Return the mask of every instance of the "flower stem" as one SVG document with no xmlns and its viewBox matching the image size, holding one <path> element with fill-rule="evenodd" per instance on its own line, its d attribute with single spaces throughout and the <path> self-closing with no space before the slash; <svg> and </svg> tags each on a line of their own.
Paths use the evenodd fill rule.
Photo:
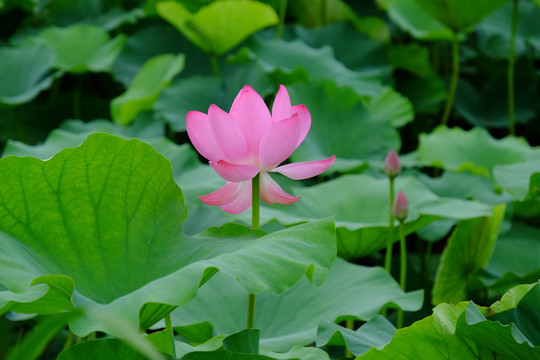
<svg viewBox="0 0 540 360">
<path fill-rule="evenodd" d="M 509 131 L 510 135 L 515 136 L 515 105 L 514 98 L 515 100 L 514 83 L 514 74 L 515 52 L 515 42 L 516 32 L 518 17 L 518 6 L 519 0 L 514 0 L 514 3 L 512 15 L 511 36 L 510 41 L 509 57 L 507 74 L 508 78 L 508 99 Z"/>
<path fill-rule="evenodd" d="M 459 50 L 459 40 L 458 35 L 454 33 L 454 36 L 452 40 L 452 74 L 445 106 L 441 120 L 441 124 L 446 125 L 452 108 L 459 78 L 460 67 Z"/>
<path fill-rule="evenodd" d="M 172 327 L 171 314 L 170 316 L 170 313 L 166 315 L 164 319 L 165 320 L 166 330 L 171 332 L 171 344 L 172 348 L 171 349 L 173 356 L 173 358 L 176 358 L 175 344 L 174 337 L 174 331 Z"/>
<path fill-rule="evenodd" d="M 385 258 L 385 269 L 391 276 L 392 249 L 393 247 L 394 222 L 394 218 L 392 210 L 394 199 L 394 190 L 395 186 L 394 182 L 395 178 L 391 177 L 389 179 L 389 227 L 387 244 Z M 387 310 L 386 308 L 382 310 L 381 314 L 385 317 L 387 316 Z"/>
<path fill-rule="evenodd" d="M 259 229 L 260 223 L 260 201 L 259 190 L 260 186 L 259 175 L 258 173 L 252 180 L 252 229 Z"/>
<path fill-rule="evenodd" d="M 259 173 L 252 180 L 252 229 L 259 229 L 260 223 L 260 200 L 259 189 L 260 185 L 259 178 Z M 250 329 L 254 328 L 256 294 L 249 294 L 248 297 L 247 315 L 246 328 Z"/>
<path fill-rule="evenodd" d="M 279 22 L 277 30 L 276 35 L 278 39 L 281 39 L 283 35 L 284 26 L 286 10 L 287 10 L 287 0 L 282 0 L 280 1 L 279 14 Z"/>
<path fill-rule="evenodd" d="M 219 63 L 216 55 L 214 54 L 209 54 L 212 70 L 214 74 L 216 77 L 220 77 L 221 76 L 221 72 L 219 67 Z"/>
<path fill-rule="evenodd" d="M 351 330 L 355 330 L 354 325 L 354 320 L 346 320 L 346 328 Z M 354 356 L 348 347 L 346 345 L 345 350 L 345 358 L 354 358 Z"/>
<path fill-rule="evenodd" d="M 400 285 L 402 290 L 405 291 L 406 289 L 407 265 L 407 255 L 406 242 L 404 232 L 404 225 L 401 221 L 399 226 L 400 246 L 400 263 L 401 267 L 400 272 Z M 402 309 L 399 309 L 398 313 L 397 322 L 397 329 L 403 327 L 404 313 Z"/>
</svg>

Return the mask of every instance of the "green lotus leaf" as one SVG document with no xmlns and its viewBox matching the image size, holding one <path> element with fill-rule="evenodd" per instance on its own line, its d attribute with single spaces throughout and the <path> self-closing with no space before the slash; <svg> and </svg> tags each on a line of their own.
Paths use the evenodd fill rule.
<svg viewBox="0 0 540 360">
<path fill-rule="evenodd" d="M 302 188 L 293 188 L 292 194 L 302 197 L 301 201 L 286 207 L 280 206 L 264 206 L 261 210 L 261 224 L 276 221 L 283 225 L 291 225 L 335 215 L 337 229 L 338 251 L 341 257 L 354 258 L 368 255 L 385 247 L 388 235 L 389 185 L 387 178 L 376 178 L 366 175 L 347 175 L 321 184 Z M 410 207 L 408 216 L 404 223 L 406 236 L 436 220 L 445 219 L 467 219 L 491 215 L 493 207 L 481 203 L 454 198 L 440 198 L 414 177 L 398 177 L 396 181 L 396 191 L 402 190 L 409 200 Z M 241 215 L 244 222 L 248 223 L 249 219 Z M 396 227 L 394 239 L 398 239 Z"/>
<path fill-rule="evenodd" d="M 83 24 L 76 24 L 66 28 L 50 27 L 42 31 L 39 37 L 45 41 L 49 46 L 53 48 L 56 55 L 56 67 L 61 70 L 74 73 L 97 72 L 109 72 L 115 59 L 122 49 L 127 38 L 125 35 L 119 35 L 111 40 L 107 32 L 101 28 L 93 25 Z"/>
<path fill-rule="evenodd" d="M 222 109 L 227 110 L 224 106 L 221 94 L 221 82 L 218 78 L 211 76 L 204 77 L 200 76 L 196 76 L 188 78 L 181 78 L 176 81 L 168 88 L 163 91 L 156 102 L 154 107 L 156 115 L 155 116 L 168 122 L 176 132 L 186 131 L 186 116 L 189 111 L 195 110 L 207 113 L 210 104 L 215 104 L 221 107 Z"/>
<path fill-rule="evenodd" d="M 513 224 L 511 229 L 498 239 L 489 262 L 484 270 L 486 274 L 482 274 L 482 281 L 489 286 L 492 290 L 504 292 L 509 288 L 519 284 L 532 282 L 540 278 L 540 266 L 538 263 L 536 254 L 540 252 L 540 244 L 538 240 L 540 237 L 540 231 L 539 229 L 523 225 Z"/>
<path fill-rule="evenodd" d="M 537 199 L 540 195 L 540 160 L 532 158 L 532 159 L 521 163 L 495 166 L 493 173 L 497 184 L 514 196 L 517 200 L 522 201 L 526 199 Z"/>
<path fill-rule="evenodd" d="M 183 342 L 176 341 L 176 355 L 182 359 L 213 359 L 217 360 L 226 359 L 264 360 L 268 359 L 299 360 L 329 360 L 328 354 L 322 350 L 312 347 L 307 347 L 295 346 L 290 351 L 278 353 L 259 346 L 259 329 L 254 330 L 243 330 L 239 332 L 228 336 L 224 335 L 218 335 L 199 345 L 193 346 Z"/>
<path fill-rule="evenodd" d="M 141 354 L 137 351 L 117 339 L 104 339 L 82 342 L 68 348 L 60 353 L 57 359 L 60 360 L 76 360 L 113 358 L 119 360 L 146 360 L 149 358 Z M 161 356 L 156 359 L 163 359 Z"/>
<path fill-rule="evenodd" d="M 182 192 L 173 180 L 170 162 L 153 148 L 138 140 L 125 140 L 102 133 L 90 135 L 81 146 L 64 150 L 47 161 L 30 158 L 7 157 L 0 160 L 0 212 L 4 220 L 0 226 L 0 281 L 8 291 L 19 295 L 29 294 L 24 303 L 17 303 L 17 298 L 4 302 L 1 311 L 40 313 L 43 301 L 48 301 L 47 311 L 62 311 L 67 306 L 85 309 L 86 316 L 70 320 L 70 328 L 76 334 L 83 336 L 94 330 L 114 332 L 114 322 L 107 323 L 108 318 L 118 318 L 135 328 L 147 328 L 180 304 L 185 304 L 195 297 L 199 287 L 213 275 L 217 269 L 240 281 L 249 293 L 259 293 L 269 289 L 279 294 L 294 284 L 305 274 L 317 285 L 321 284 L 335 256 L 335 237 L 333 220 L 328 219 L 294 227 L 267 235 L 261 231 L 252 231 L 240 225 L 226 225 L 220 228 L 213 228 L 194 237 L 188 237 L 182 231 L 182 224 L 186 216 Z M 49 293 L 33 302 L 36 286 L 42 290 L 43 284 L 48 285 Z M 253 269 L 266 269 L 262 273 Z"/>
<path fill-rule="evenodd" d="M 175 56 L 171 54 L 165 54 L 156 56 L 145 62 L 130 85 L 126 92 L 112 100 L 111 105 L 111 113 L 113 121 L 125 125 L 130 124 L 140 112 L 147 110 L 151 110 L 159 95 L 162 90 L 169 86 L 175 76 L 183 70 L 185 58 L 182 54 Z"/>
<path fill-rule="evenodd" d="M 327 45 L 331 45 L 334 52 L 335 58 L 348 68 L 361 73 L 375 69 L 386 75 L 390 76 L 391 68 L 387 56 L 384 42 L 375 40 L 358 32 L 349 22 L 337 22 L 314 28 L 308 28 L 297 26 L 294 29 L 295 34 L 309 46 L 313 48 L 319 48 Z M 349 46 L 353 42 L 355 46 Z"/>
<path fill-rule="evenodd" d="M 350 88 L 336 86 L 332 81 L 319 81 L 312 83 L 298 84 L 288 87 L 289 94 L 295 103 L 305 104 L 312 114 L 312 126 L 305 140 L 292 156 L 293 161 L 308 161 L 336 155 L 336 164 L 328 171 L 342 171 L 361 164 L 368 159 L 382 160 L 391 149 L 399 149 L 400 145 L 399 135 L 395 128 L 402 126 L 412 120 L 414 115 L 410 102 L 405 98 L 389 88 L 384 88 L 379 95 L 368 101 L 361 98 Z"/>
<path fill-rule="evenodd" d="M 539 332 L 535 329 L 540 316 L 537 305 L 540 298 L 538 288 L 540 287 L 535 286 L 523 297 L 516 307 L 496 314 L 487 318 L 471 303 L 460 317 L 457 323 L 456 334 L 475 341 L 479 347 L 483 347 L 488 349 L 493 353 L 507 358 L 524 359 L 529 359 L 533 360 L 540 359 Z"/>
<path fill-rule="evenodd" d="M 378 315 L 354 331 L 340 326 L 334 323 L 326 321 L 322 321 L 319 325 L 317 337 L 317 346 L 329 345 L 334 346 L 346 346 L 354 356 L 358 356 L 367 352 L 372 347 L 380 348 L 389 343 L 395 333 L 396 329 L 390 322 L 380 315 Z"/>
<path fill-rule="evenodd" d="M 222 55 L 229 51 L 258 30 L 278 23 L 278 17 L 273 8 L 269 5 L 258 2 L 242 2 L 226 0 L 212 3 L 203 7 L 195 14 L 190 13 L 181 3 L 173 1 L 161 1 L 156 4 L 158 14 L 177 28 L 187 38 L 202 50 L 209 54 Z"/>
<path fill-rule="evenodd" d="M 163 54 L 168 54 L 189 53 L 190 55 L 186 60 L 186 65 L 183 72 L 192 73 L 194 70 L 189 70 L 195 68 L 194 72 L 211 73 L 210 65 L 205 54 L 197 49 L 171 26 L 164 24 L 158 24 L 144 27 L 129 36 L 122 51 L 116 59 L 112 67 L 112 71 L 114 78 L 120 82 L 127 88 L 131 83 L 145 62 L 153 57 Z M 207 65 L 200 70 L 201 65 Z"/>
<path fill-rule="evenodd" d="M 373 97 L 378 95 L 382 91 L 381 79 L 382 75 L 380 71 L 370 69 L 360 72 L 350 70 L 335 58 L 331 47 L 327 45 L 319 48 L 312 48 L 299 39 L 291 41 L 285 41 L 277 39 L 268 39 L 254 36 L 248 44 L 247 53 L 236 54 L 236 61 L 246 62 L 248 60 L 256 61 L 277 83 L 288 84 L 301 81 L 330 80 L 341 87 L 349 87 L 355 90 L 358 95 Z"/>
<path fill-rule="evenodd" d="M 538 320 L 538 282 L 532 286 L 523 285 L 509 291 L 501 300 L 505 302 L 505 306 L 499 306 L 500 302 L 495 303 L 491 308 L 479 308 L 471 302 L 463 302 L 455 305 L 445 304 L 438 305 L 434 310 L 433 315 L 416 322 L 410 326 L 396 331 L 391 342 L 382 349 L 373 348 L 357 359 L 364 360 L 393 359 L 398 360 L 418 359 L 423 360 L 441 360 L 450 359 L 471 360 L 492 359 L 496 358 L 525 360 L 530 359 L 540 359 L 540 348 L 536 342 L 531 344 L 532 333 L 527 333 L 527 326 L 534 328 Z M 503 318 L 511 313 L 521 313 L 523 317 L 512 322 L 508 319 L 500 321 L 499 317 Z M 525 336 L 524 332 L 528 334 L 531 338 Z M 523 315 L 530 310 L 529 315 Z"/>
<path fill-rule="evenodd" d="M 316 341 L 319 321 L 339 322 L 348 319 L 368 320 L 376 316 L 383 307 L 399 307 L 409 311 L 417 311 L 423 304 L 423 291 L 403 292 L 398 285 L 382 268 L 376 267 L 372 268 L 352 264 L 338 258 L 332 267 L 323 285 L 315 288 L 309 281 L 302 281 L 280 295 L 275 295 L 265 292 L 257 296 L 255 312 L 255 327 L 261 329 L 261 345 L 275 351 L 287 351 L 295 345 L 308 345 Z M 248 295 L 234 279 L 228 278 L 222 274 L 216 274 L 200 291 L 194 301 L 175 310 L 172 314 L 173 326 L 183 326 L 205 322 L 211 323 L 218 334 L 230 334 L 241 330 L 245 325 L 245 312 Z"/>
<path fill-rule="evenodd" d="M 477 25 L 478 47 L 481 52 L 489 57 L 497 59 L 507 59 L 509 55 L 510 39 L 510 31 L 505 31 L 511 28 L 512 14 L 514 2 L 507 2 Z M 528 53 L 529 46 L 538 49 L 540 46 L 540 42 L 537 40 L 540 34 L 537 24 L 540 19 L 540 8 L 532 2 L 525 1 L 519 3 L 514 50 L 517 58 Z"/>
<path fill-rule="evenodd" d="M 35 98 L 40 92 L 50 87 L 54 78 L 58 74 L 50 74 L 55 61 L 55 56 L 54 52 L 48 45 L 40 43 L 14 48 L 5 47 L 0 49 L 0 73 L 2 73 L 2 81 L 5 85 L 0 88 L 0 104 L 15 105 L 28 102 Z"/>
<path fill-rule="evenodd" d="M 95 132 L 103 132 L 118 136 L 126 139 L 139 138 L 150 144 L 171 161 L 173 175 L 177 184 L 182 187 L 184 193 L 186 205 L 190 210 L 183 228 L 185 233 L 191 235 L 202 231 L 212 226 L 221 225 L 226 222 L 225 214 L 221 209 L 203 204 L 198 197 L 202 194 L 210 193 L 222 185 L 222 181 L 211 167 L 200 162 L 197 154 L 189 144 L 176 145 L 163 136 L 164 130 L 162 123 L 151 119 L 147 120 L 138 118 L 128 127 L 113 123 L 106 120 L 95 120 L 87 123 L 77 120 L 71 120 L 62 124 L 59 129 L 53 130 L 44 143 L 34 146 L 30 146 L 25 143 L 9 140 L 2 155 L 30 156 L 45 160 L 51 157 L 56 153 L 63 149 L 80 145 L 87 136 Z"/>
<path fill-rule="evenodd" d="M 444 25 L 426 11 L 414 0 L 386 0 L 387 11 L 391 20 L 395 23 L 403 30 L 411 34 L 414 38 L 424 40 L 451 40 L 454 36 L 451 29 Z"/>
<path fill-rule="evenodd" d="M 444 126 L 439 126 L 431 134 L 421 134 L 419 138 L 418 156 L 421 163 L 427 166 L 433 166 L 456 172 L 467 171 L 485 176 L 492 179 L 494 166 L 499 165 L 513 164 L 525 161 L 536 154 L 535 150 L 531 148 L 523 138 L 507 137 L 503 139 L 494 139 L 484 128 L 474 128 L 468 131 L 456 127 L 451 129 Z"/>
<path fill-rule="evenodd" d="M 114 30 L 124 24 L 135 24 L 143 15 L 143 11 L 139 8 L 134 8 L 128 11 L 112 6 L 113 4 L 104 0 L 55 0 L 47 3 L 47 16 L 45 20 L 47 24 L 62 27 L 66 27 L 78 23 L 82 23 L 94 25 L 108 31 Z"/>
<path fill-rule="evenodd" d="M 471 27 L 475 25 L 488 15 L 503 5 L 508 0 L 477 0 L 473 3 L 467 0 L 414 0 L 429 14 L 456 33 L 461 32 L 467 32 L 472 30 Z"/>
<path fill-rule="evenodd" d="M 432 298 L 434 305 L 444 302 L 455 303 L 467 298 L 467 287 L 473 280 L 476 273 L 488 264 L 499 233 L 501 224 L 504 217 L 505 205 L 494 206 L 493 216 L 475 219 L 464 220 L 458 224 L 451 236 L 442 256 L 434 283 Z"/>
</svg>

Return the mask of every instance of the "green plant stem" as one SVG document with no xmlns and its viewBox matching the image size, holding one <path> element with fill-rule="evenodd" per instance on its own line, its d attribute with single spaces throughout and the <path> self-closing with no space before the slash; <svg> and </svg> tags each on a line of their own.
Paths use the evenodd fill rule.
<svg viewBox="0 0 540 360">
<path fill-rule="evenodd" d="M 283 35 L 284 28 L 285 18 L 287 7 L 287 0 L 282 0 L 280 1 L 279 14 L 279 22 L 276 34 L 277 39 L 281 39 Z"/>
<path fill-rule="evenodd" d="M 70 331 L 68 331 L 68 336 L 67 334 L 66 340 L 64 344 L 63 349 L 64 350 L 68 348 L 74 343 L 75 339 L 75 335 Z"/>
<path fill-rule="evenodd" d="M 519 0 L 514 0 L 514 3 L 512 15 L 511 36 L 510 41 L 509 57 L 507 74 L 508 78 L 508 104 L 509 126 L 509 131 L 510 135 L 515 136 L 515 107 L 514 74 L 515 52 L 515 42 L 516 32 L 518 17 L 518 6 Z"/>
<path fill-rule="evenodd" d="M 252 229 L 259 229 L 260 223 L 260 210 L 259 181 L 259 173 L 252 180 Z M 250 329 L 254 328 L 256 294 L 249 294 L 248 296 L 247 319 L 246 324 L 246 328 Z"/>
<path fill-rule="evenodd" d="M 346 320 L 346 328 L 351 330 L 355 330 L 354 324 L 354 320 Z M 354 356 L 351 352 L 349 348 L 346 345 L 345 350 L 345 358 L 353 358 Z"/>
<path fill-rule="evenodd" d="M 171 343 L 172 349 L 171 347 L 173 354 L 173 358 L 176 358 L 175 346 L 174 335 L 174 331 L 172 325 L 171 317 L 170 313 L 166 315 L 164 319 L 165 321 L 166 330 L 170 331 L 171 335 Z"/>
<path fill-rule="evenodd" d="M 459 38 L 457 34 L 454 34 L 452 41 L 452 74 L 445 106 L 441 120 L 441 124 L 446 125 L 452 108 L 459 78 L 460 67 L 459 50 Z"/>
<path fill-rule="evenodd" d="M 217 55 L 213 54 L 209 54 L 212 70 L 215 76 L 217 77 L 221 77 L 221 73 L 218 60 Z"/>
<path fill-rule="evenodd" d="M 404 225 L 401 221 L 399 226 L 400 246 L 400 285 L 402 290 L 405 291 L 406 289 L 407 265 L 407 255 L 406 242 L 404 232 Z M 397 329 L 403 327 L 404 312 L 400 308 L 398 312 L 397 323 Z"/>
<path fill-rule="evenodd" d="M 393 240 L 394 229 L 394 218 L 392 210 L 394 199 L 394 193 L 395 183 L 394 178 L 390 178 L 389 195 L 390 193 L 389 200 L 389 228 L 387 245 L 385 259 L 385 269 L 390 275 L 391 273 L 392 250 L 394 239 Z"/>
<path fill-rule="evenodd" d="M 387 244 L 385 258 L 385 269 L 391 276 L 392 251 L 394 239 L 393 240 L 394 230 L 394 218 L 392 210 L 394 200 L 395 184 L 395 178 L 391 177 L 389 179 L 389 228 Z M 387 317 L 387 310 L 388 309 L 384 308 L 381 313 L 385 317 Z"/>
</svg>

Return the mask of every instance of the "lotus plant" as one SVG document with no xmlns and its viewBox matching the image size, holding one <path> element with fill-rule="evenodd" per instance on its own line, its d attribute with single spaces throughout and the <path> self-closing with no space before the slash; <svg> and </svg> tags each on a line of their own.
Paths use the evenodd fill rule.
<svg viewBox="0 0 540 360">
<path fill-rule="evenodd" d="M 246 85 L 235 98 L 229 113 L 214 105 L 209 106 L 208 114 L 191 110 L 186 117 L 188 135 L 193 145 L 200 154 L 207 159 L 212 167 L 227 183 L 219 189 L 209 194 L 200 197 L 201 201 L 208 205 L 219 206 L 228 213 L 237 214 L 243 212 L 252 205 L 252 180 L 259 176 L 260 186 L 259 191 L 260 199 L 269 204 L 277 203 L 286 205 L 296 202 L 299 198 L 285 192 L 271 177 L 270 173 L 279 173 L 295 180 L 306 179 L 320 174 L 333 164 L 335 156 L 322 160 L 294 163 L 278 166 L 286 160 L 303 141 L 311 126 L 311 115 L 305 105 L 292 106 L 286 89 L 282 84 L 274 101 L 271 114 L 260 95 L 250 87 Z"/>
<path fill-rule="evenodd" d="M 271 113 L 260 95 L 246 84 L 235 99 L 228 114 L 216 105 L 209 105 L 208 114 L 192 110 L 187 114 L 186 121 L 188 135 L 193 145 L 200 154 L 209 160 L 209 164 L 227 183 L 219 189 L 209 194 L 199 197 L 201 201 L 208 205 L 219 206 L 228 213 L 238 214 L 252 207 L 252 228 L 259 228 L 259 199 L 270 204 L 277 203 L 286 205 L 296 202 L 299 198 L 285 192 L 272 178 L 269 173 L 279 173 L 295 180 L 306 179 L 320 174 L 333 164 L 335 156 L 322 160 L 293 163 L 280 166 L 304 140 L 311 126 L 311 115 L 305 105 L 292 106 L 286 88 L 281 85 L 274 101 Z M 254 328 L 255 294 L 249 294 L 246 328 Z"/>
</svg>

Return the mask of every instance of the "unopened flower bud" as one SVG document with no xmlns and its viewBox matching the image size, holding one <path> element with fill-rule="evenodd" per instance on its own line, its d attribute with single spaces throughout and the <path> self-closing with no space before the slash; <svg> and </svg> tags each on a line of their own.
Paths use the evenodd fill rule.
<svg viewBox="0 0 540 360">
<path fill-rule="evenodd" d="M 384 173 L 390 178 L 394 178 L 400 174 L 402 167 L 400 162 L 399 157 L 396 151 L 392 149 L 388 154 L 385 160 L 384 167 Z"/>
<path fill-rule="evenodd" d="M 402 223 L 406 218 L 408 213 L 409 206 L 408 201 L 406 197 L 402 191 L 400 190 L 396 197 L 394 201 L 393 208 L 393 216 Z"/>
</svg>

